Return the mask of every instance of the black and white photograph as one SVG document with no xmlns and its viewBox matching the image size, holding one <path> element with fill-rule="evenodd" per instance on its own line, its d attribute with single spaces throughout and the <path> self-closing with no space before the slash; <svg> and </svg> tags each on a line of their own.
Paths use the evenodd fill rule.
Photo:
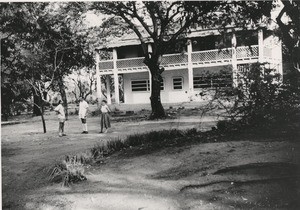
<svg viewBox="0 0 300 210">
<path fill-rule="evenodd" d="M 6 1 L 0 0 L 1 136 L 1 209 L 8 210 L 236 210 L 300 210 L 300 1 L 293 0 L 241 1 L 236 0 L 188 1 L 53 1 Z"/>
</svg>

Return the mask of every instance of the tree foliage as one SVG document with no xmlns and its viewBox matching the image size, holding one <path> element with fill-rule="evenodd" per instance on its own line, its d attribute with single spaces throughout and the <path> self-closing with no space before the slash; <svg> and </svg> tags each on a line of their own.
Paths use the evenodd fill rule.
<svg viewBox="0 0 300 210">
<path fill-rule="evenodd" d="M 4 90 L 10 89 L 9 85 L 16 85 L 9 81 L 16 80 L 23 86 L 31 86 L 32 91 L 40 88 L 37 84 L 42 83 L 47 90 L 51 89 L 60 92 L 65 105 L 63 106 L 67 107 L 67 102 L 63 78 L 75 69 L 93 65 L 93 57 L 86 40 L 86 32 L 82 25 L 82 15 L 76 5 L 67 3 L 5 3 L 1 5 L 1 62 L 1 74 L 4 75 L 2 83 Z M 28 98 L 31 94 L 26 94 L 23 98 Z M 13 77 L 12 73 L 17 74 L 19 77 Z"/>
</svg>

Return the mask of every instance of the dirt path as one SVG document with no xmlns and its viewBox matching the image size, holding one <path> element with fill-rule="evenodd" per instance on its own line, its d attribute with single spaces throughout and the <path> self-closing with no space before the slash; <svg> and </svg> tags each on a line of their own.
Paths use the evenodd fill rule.
<svg viewBox="0 0 300 210">
<path fill-rule="evenodd" d="M 298 179 L 299 143 L 295 142 L 262 142 L 244 141 L 220 143 L 212 143 L 179 147 L 158 150 L 150 154 L 128 150 L 125 154 L 116 154 L 107 159 L 100 165 L 86 170 L 88 181 L 64 189 L 59 185 L 52 185 L 46 182 L 44 169 L 67 154 L 75 154 L 90 148 L 94 145 L 119 136 L 123 137 L 129 134 L 161 129 L 177 128 L 182 129 L 202 126 L 201 129 L 210 128 L 213 124 L 210 117 L 205 119 L 206 124 L 200 124 L 200 120 L 196 117 L 181 118 L 175 120 L 148 122 L 126 122 L 114 123 L 112 133 L 106 134 L 98 134 L 97 118 L 89 118 L 89 135 L 81 135 L 80 125 L 77 119 L 73 118 L 67 123 L 68 136 L 64 138 L 58 138 L 56 132 L 57 123 L 54 119 L 47 121 L 49 133 L 41 134 L 40 124 L 36 122 L 2 127 L 2 157 L 3 209 L 127 209 L 249 209 L 256 207 L 271 209 L 278 207 L 285 209 L 291 209 L 297 205 L 296 201 L 299 194 Z M 275 178 L 296 176 L 291 182 L 289 178 L 277 179 Z M 219 169 L 227 169 L 218 173 Z M 270 181 L 254 181 L 266 179 Z M 286 191 L 286 197 L 281 194 Z"/>
<path fill-rule="evenodd" d="M 204 118 L 205 126 L 198 117 L 183 117 L 173 120 L 157 121 L 125 122 L 113 123 L 111 133 L 105 134 L 99 134 L 99 119 L 96 117 L 88 119 L 89 133 L 88 135 L 81 134 L 81 126 L 79 121 L 75 115 L 66 123 L 66 131 L 68 136 L 61 138 L 57 137 L 57 121 L 53 115 L 47 117 L 47 126 L 48 132 L 45 134 L 42 133 L 42 127 L 38 119 L 34 119 L 35 122 L 2 126 L 1 140 L 2 152 L 2 171 L 3 207 L 10 209 L 23 208 L 24 202 L 24 195 L 29 191 L 48 184 L 45 178 L 45 169 L 53 164 L 57 160 L 62 159 L 65 155 L 78 153 L 89 149 L 96 144 L 102 143 L 110 139 L 123 138 L 127 135 L 137 133 L 145 132 L 153 130 L 178 128 L 183 129 L 195 127 L 199 129 L 206 129 L 213 125 L 212 118 Z"/>
</svg>

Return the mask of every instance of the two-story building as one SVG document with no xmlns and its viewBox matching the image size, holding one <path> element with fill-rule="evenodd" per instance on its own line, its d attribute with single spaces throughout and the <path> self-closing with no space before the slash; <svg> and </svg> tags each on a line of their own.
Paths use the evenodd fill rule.
<svg viewBox="0 0 300 210">
<path fill-rule="evenodd" d="M 161 65 L 166 69 L 162 74 L 163 80 L 161 86 L 161 99 L 162 103 L 172 103 L 190 101 L 200 101 L 205 100 L 199 92 L 216 87 L 221 87 L 237 84 L 239 73 L 247 63 L 248 64 L 257 62 L 268 63 L 271 68 L 275 68 L 282 76 L 282 53 L 281 42 L 271 31 L 262 28 L 254 30 L 249 30 L 245 31 L 232 28 L 227 30 L 226 34 L 221 34 L 217 29 L 203 30 L 195 30 L 186 36 L 186 47 L 184 52 L 171 52 L 163 56 Z M 119 79 L 121 75 L 123 81 L 124 101 L 125 104 L 133 104 L 150 103 L 151 78 L 151 74 L 147 67 L 143 62 L 144 58 L 139 39 L 131 34 L 107 43 L 97 49 L 112 51 L 113 60 L 100 60 L 98 55 L 96 59 L 97 78 L 99 90 L 101 86 L 101 81 L 100 77 L 104 75 L 109 75 L 113 77 L 114 83 L 119 85 Z M 119 88 L 115 84 L 114 96 L 115 103 L 120 103 Z M 107 99 L 109 104 L 112 101 L 110 95 L 111 90 L 107 88 Z M 148 49 L 151 53 L 151 39 L 148 39 Z M 107 87 L 109 87 L 110 79 L 107 79 Z M 98 97 L 101 97 L 101 91 L 98 92 Z"/>
</svg>

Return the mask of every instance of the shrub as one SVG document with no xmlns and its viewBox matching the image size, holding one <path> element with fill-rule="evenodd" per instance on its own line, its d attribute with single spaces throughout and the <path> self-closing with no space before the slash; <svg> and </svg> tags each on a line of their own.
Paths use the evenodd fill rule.
<svg viewBox="0 0 300 210">
<path fill-rule="evenodd" d="M 260 64 L 253 64 L 245 67 L 245 71 L 240 73 L 238 87 L 229 89 L 219 93 L 219 101 L 222 107 L 226 109 L 227 113 L 232 121 L 231 123 L 238 122 L 234 124 L 236 125 L 257 126 L 255 127 L 264 126 L 269 126 L 275 123 L 283 123 L 291 121 L 298 111 L 299 107 L 300 89 L 287 83 L 282 83 L 280 76 L 274 72 L 274 70 L 265 68 Z M 226 107 L 222 101 L 231 101 L 231 107 Z M 218 127 L 223 128 L 221 122 Z"/>
<path fill-rule="evenodd" d="M 51 168 L 49 170 L 49 180 L 53 182 L 59 183 L 61 182 L 63 186 L 69 186 L 70 183 L 75 183 L 77 182 L 86 180 L 86 178 L 84 175 L 84 167 L 83 162 L 85 161 L 81 158 L 76 157 L 78 156 L 69 157 L 71 156 L 66 156 L 65 160 L 61 162 L 56 164 Z"/>
</svg>

